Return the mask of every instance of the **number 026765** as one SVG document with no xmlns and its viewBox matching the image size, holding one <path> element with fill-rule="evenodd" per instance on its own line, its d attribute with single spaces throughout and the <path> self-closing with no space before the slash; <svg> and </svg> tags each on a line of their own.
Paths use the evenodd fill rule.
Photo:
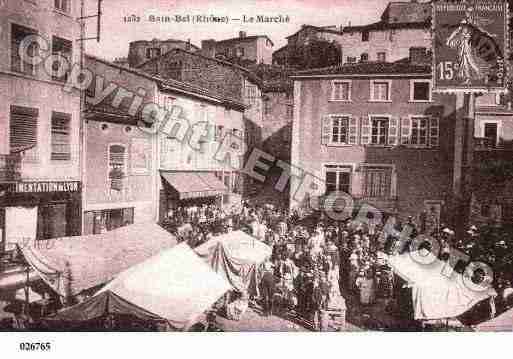
<svg viewBox="0 0 513 359">
<path fill-rule="evenodd" d="M 19 348 L 22 351 L 50 351 L 51 349 L 51 343 L 49 342 L 44 343 L 42 342 L 35 342 L 31 343 L 27 342 L 24 342 L 20 343 Z"/>
</svg>

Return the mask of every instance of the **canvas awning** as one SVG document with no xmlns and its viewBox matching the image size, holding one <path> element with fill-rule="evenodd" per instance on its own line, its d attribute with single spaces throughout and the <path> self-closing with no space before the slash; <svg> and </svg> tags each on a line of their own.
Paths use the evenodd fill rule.
<svg viewBox="0 0 513 359">
<path fill-rule="evenodd" d="M 388 257 L 388 262 L 394 272 L 407 282 L 412 287 L 412 299 L 414 311 L 414 320 L 421 320 L 444 319 L 454 318 L 466 312 L 479 302 L 497 294 L 494 289 L 485 287 L 480 290 L 471 289 L 465 282 L 461 274 L 454 272 L 449 276 L 445 274 L 447 263 L 439 260 L 430 252 L 413 252 Z M 418 256 L 424 263 L 414 260 Z"/>
<path fill-rule="evenodd" d="M 52 239 L 45 241 L 36 241 L 19 247 L 28 263 L 45 282 L 60 295 L 65 297 L 74 296 L 85 290 L 104 284 L 112 279 L 122 271 L 141 262 L 165 249 L 173 247 L 177 244 L 176 238 L 158 225 L 154 223 L 142 223 L 122 227 L 102 234 Z"/>
<path fill-rule="evenodd" d="M 206 261 L 214 270 L 225 278 L 233 287 L 239 291 L 247 291 L 251 294 L 257 294 L 258 273 L 257 269 L 259 265 L 267 260 L 272 255 L 272 249 L 264 243 L 242 231 L 234 231 L 213 238 L 195 249 L 196 253 Z"/>
<path fill-rule="evenodd" d="M 144 320 L 151 320 L 166 319 L 176 330 L 186 330 L 217 300 L 231 288 L 228 282 L 216 273 L 205 263 L 201 260 L 187 244 L 183 243 L 164 251 L 122 272 L 96 295 L 77 305 L 64 310 L 51 317 L 47 318 L 48 321 L 59 321 L 70 322 L 85 321 L 111 314 L 129 314 Z"/>
<path fill-rule="evenodd" d="M 176 197 L 181 200 L 184 199 L 212 197 L 228 193 L 228 188 L 220 181 L 215 177 L 214 173 L 208 172 L 161 172 L 162 177 L 172 188 Z"/>
</svg>

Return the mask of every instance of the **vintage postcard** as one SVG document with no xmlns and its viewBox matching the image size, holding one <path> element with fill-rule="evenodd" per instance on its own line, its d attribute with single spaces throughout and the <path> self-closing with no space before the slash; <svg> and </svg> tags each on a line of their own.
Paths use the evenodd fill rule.
<svg viewBox="0 0 513 359">
<path fill-rule="evenodd" d="M 342 339 L 349 332 L 513 332 L 513 121 L 510 42 L 510 1 L 490 0 L 447 1 L 405 0 L 226 0 L 0 0 L 0 330 L 4 339 L 12 332 L 338 332 Z M 52 342 L 29 340 L 19 344 L 19 351 L 52 351 Z"/>
</svg>

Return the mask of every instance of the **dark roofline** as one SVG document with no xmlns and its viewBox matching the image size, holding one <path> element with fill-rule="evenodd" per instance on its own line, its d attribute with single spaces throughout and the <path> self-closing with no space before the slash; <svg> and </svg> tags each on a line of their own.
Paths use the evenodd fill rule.
<svg viewBox="0 0 513 359">
<path fill-rule="evenodd" d="M 426 29 L 431 28 L 431 20 L 430 18 L 425 21 L 419 22 L 395 23 L 390 23 L 383 21 L 381 21 L 365 25 L 355 26 L 348 26 L 343 28 L 343 33 L 349 33 L 367 31 L 393 30 L 396 29 Z"/>
<path fill-rule="evenodd" d="M 157 39 L 157 42 L 164 43 L 172 42 L 175 43 L 182 43 L 186 44 L 188 43 L 192 46 L 197 48 L 199 51 L 200 47 L 188 41 L 177 39 L 173 39 L 161 40 Z M 134 41 L 131 41 L 130 44 L 149 43 L 153 43 L 153 40 L 138 40 Z"/>
<path fill-rule="evenodd" d="M 164 86 L 168 86 L 167 90 L 172 90 L 174 87 L 174 91 L 189 95 L 198 98 L 215 100 L 224 104 L 232 104 L 233 106 L 245 108 L 245 105 L 237 100 L 218 96 L 209 90 L 198 86 L 172 79 L 164 79 L 160 77 L 151 75 L 141 70 L 135 69 L 134 68 L 121 66 L 104 59 L 86 53 L 84 57 L 94 60 L 111 67 L 134 74 L 155 82 L 161 89 Z"/>
<path fill-rule="evenodd" d="M 370 62 L 351 64 L 346 64 L 321 68 L 304 70 L 298 71 L 291 75 L 292 80 L 293 79 L 319 77 L 368 77 L 413 76 L 424 77 L 431 76 L 431 64 L 415 64 L 396 61 L 398 62 Z"/>
<path fill-rule="evenodd" d="M 266 35 L 252 35 L 250 36 L 241 37 L 237 37 L 221 40 L 215 42 L 217 43 L 234 42 L 239 41 L 250 40 L 254 40 L 260 38 L 265 38 L 269 40 L 272 44 L 274 47 L 274 42 Z"/>
<path fill-rule="evenodd" d="M 273 54 L 279 52 L 286 50 L 288 47 L 288 45 L 285 45 L 281 47 L 274 51 Z"/>
<path fill-rule="evenodd" d="M 200 57 L 204 59 L 212 61 L 227 66 L 240 70 L 247 74 L 248 79 L 253 81 L 257 85 L 261 87 L 262 83 L 261 79 L 256 76 L 249 70 L 241 66 L 234 64 L 230 62 L 211 57 L 206 56 L 199 53 L 187 51 L 183 49 L 178 48 L 174 48 L 160 56 L 150 59 L 149 59 L 136 67 L 139 68 L 153 61 L 155 61 L 165 56 L 174 51 L 177 52 L 182 52 L 194 56 Z"/>
<path fill-rule="evenodd" d="M 341 35 L 344 34 L 340 31 L 317 26 L 313 25 L 304 25 L 297 31 L 291 35 L 284 37 L 287 39 L 296 35 L 301 31 L 307 28 L 311 28 L 315 29 L 320 32 L 324 32 L 337 34 Z"/>
</svg>

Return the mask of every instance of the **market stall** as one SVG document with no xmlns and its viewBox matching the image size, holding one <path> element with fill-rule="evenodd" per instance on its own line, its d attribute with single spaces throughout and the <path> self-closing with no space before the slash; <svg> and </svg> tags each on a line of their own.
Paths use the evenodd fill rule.
<svg viewBox="0 0 513 359">
<path fill-rule="evenodd" d="M 466 312 L 479 302 L 498 295 L 492 287 L 473 290 L 466 285 L 461 274 L 454 272 L 449 276 L 445 275 L 448 263 L 441 261 L 428 251 L 421 254 L 417 252 L 407 253 L 388 257 L 388 262 L 396 274 L 406 281 L 411 288 L 414 318 L 416 320 L 433 320 L 454 318 Z M 416 256 L 423 258 L 421 263 L 415 260 Z"/>
<path fill-rule="evenodd" d="M 183 243 L 160 253 L 122 272 L 94 296 L 80 304 L 66 309 L 47 319 L 48 322 L 72 322 L 87 321 L 97 318 L 104 318 L 110 315 L 130 315 L 139 319 L 151 321 L 166 320 L 174 330 L 186 330 L 231 287 L 227 281 L 217 274 L 202 261 L 187 244 Z"/>
</svg>

